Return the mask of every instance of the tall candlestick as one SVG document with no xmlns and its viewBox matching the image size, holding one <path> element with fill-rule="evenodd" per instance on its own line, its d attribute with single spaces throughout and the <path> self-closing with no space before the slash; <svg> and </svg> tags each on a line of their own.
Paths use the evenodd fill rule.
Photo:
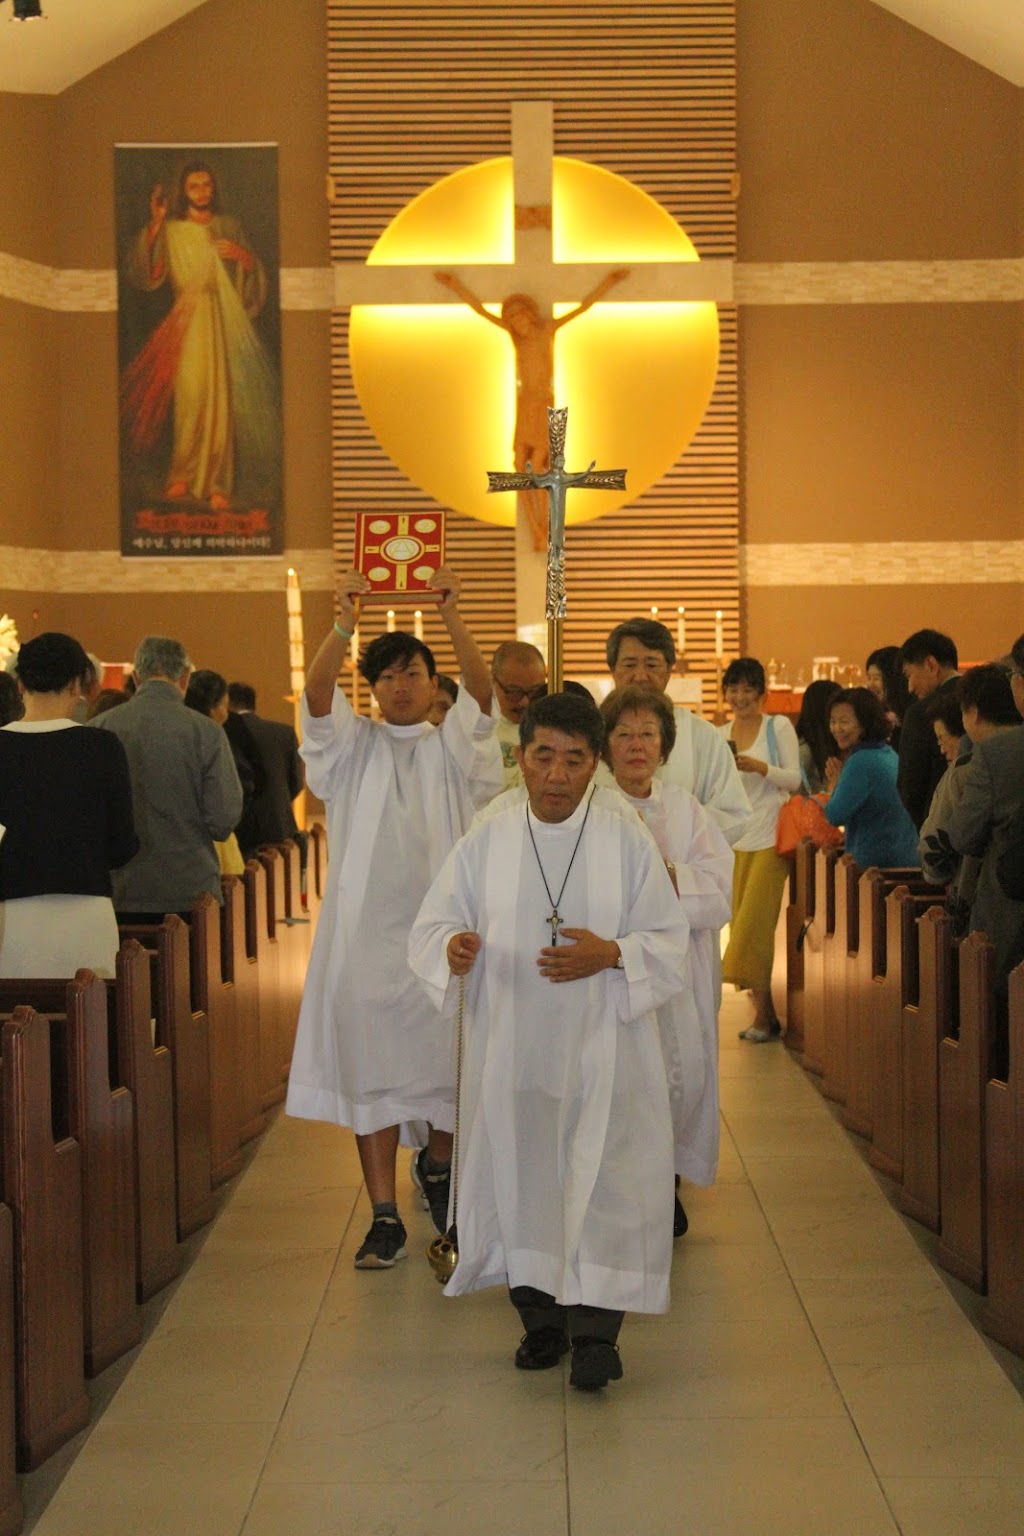
<svg viewBox="0 0 1024 1536">
<path fill-rule="evenodd" d="M 289 568 L 287 574 L 286 595 L 289 648 L 290 688 L 293 699 L 299 700 L 305 685 L 305 659 L 301 591 L 297 574 L 293 568 Z"/>
<path fill-rule="evenodd" d="M 423 615 L 421 610 L 415 610 L 414 615 L 414 635 L 416 639 L 422 643 L 424 639 Z"/>
<path fill-rule="evenodd" d="M 393 633 L 396 629 L 396 619 L 395 610 L 389 609 L 386 616 L 386 629 L 388 633 Z"/>
<path fill-rule="evenodd" d="M 716 610 L 715 617 L 715 654 L 718 659 L 724 658 L 724 639 L 723 616 L 722 610 Z"/>
<path fill-rule="evenodd" d="M 677 651 L 681 657 L 685 654 L 686 646 L 685 605 L 679 605 L 677 609 Z"/>
</svg>

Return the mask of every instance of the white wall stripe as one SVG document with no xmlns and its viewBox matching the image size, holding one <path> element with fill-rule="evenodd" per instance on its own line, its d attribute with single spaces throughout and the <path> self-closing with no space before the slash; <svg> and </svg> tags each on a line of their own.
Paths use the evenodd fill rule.
<svg viewBox="0 0 1024 1536">
<path fill-rule="evenodd" d="M 986 260 L 812 263 L 737 263 L 733 266 L 735 302 L 740 306 L 771 305 L 1010 302 L 1024 302 L 1024 257 Z M 0 297 L 59 312 L 81 313 L 117 311 L 116 276 L 115 270 L 58 269 L 0 252 Z M 282 268 L 280 278 L 283 311 L 330 311 L 335 305 L 335 285 L 344 281 L 343 265 L 334 268 Z"/>
<path fill-rule="evenodd" d="M 747 588 L 810 586 L 862 586 L 1018 583 L 1024 580 L 1024 540 L 980 540 L 972 541 L 918 541 L 871 543 L 746 544 L 739 547 L 740 581 Z"/>
<path fill-rule="evenodd" d="M 970 584 L 984 585 L 1024 582 L 1024 540 L 981 540 L 977 541 L 914 541 L 883 543 L 746 544 L 739 547 L 740 584 L 745 588 Z M 115 551 L 56 551 L 0 545 L 0 600 L 4 591 L 69 593 L 202 592 L 252 592 L 284 590 L 287 567 L 295 567 L 305 591 L 333 591 L 331 549 L 288 549 L 281 558 L 244 560 L 125 560 Z"/>
<path fill-rule="evenodd" d="M 293 566 L 305 591 L 334 591 L 331 549 L 287 549 L 281 557 L 254 559 L 124 559 L 116 550 L 66 551 L 0 546 L 0 608 L 4 591 L 74 594 L 108 593 L 247 592 L 285 591 L 287 569 Z"/>
</svg>

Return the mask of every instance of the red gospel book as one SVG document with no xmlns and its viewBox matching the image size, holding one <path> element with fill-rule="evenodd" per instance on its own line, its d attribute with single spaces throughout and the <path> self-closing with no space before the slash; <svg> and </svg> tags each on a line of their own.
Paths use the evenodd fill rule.
<svg viewBox="0 0 1024 1536">
<path fill-rule="evenodd" d="M 368 512 L 356 514 L 355 568 L 369 580 L 371 590 L 362 600 L 371 603 L 378 598 L 394 603 L 405 601 L 438 602 L 441 595 L 429 589 L 438 569 L 444 564 L 445 526 L 443 512 L 411 513 Z"/>
</svg>

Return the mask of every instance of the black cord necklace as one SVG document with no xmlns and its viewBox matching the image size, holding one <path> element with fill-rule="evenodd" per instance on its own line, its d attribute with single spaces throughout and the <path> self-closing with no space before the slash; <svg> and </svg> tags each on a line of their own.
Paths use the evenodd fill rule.
<svg viewBox="0 0 1024 1536">
<path fill-rule="evenodd" d="M 557 946 L 558 929 L 564 923 L 558 911 L 587 822 L 594 794 L 594 787 L 589 796 L 585 813 L 562 884 L 557 897 L 553 897 L 550 889 L 532 830 L 529 799 L 526 803 L 526 823 L 534 853 L 548 899 L 552 909 L 550 917 L 544 920 L 551 926 L 551 946 Z"/>
</svg>

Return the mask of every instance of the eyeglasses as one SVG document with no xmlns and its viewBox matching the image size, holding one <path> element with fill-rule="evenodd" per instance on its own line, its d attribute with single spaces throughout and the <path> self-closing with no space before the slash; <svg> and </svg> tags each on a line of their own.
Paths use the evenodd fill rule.
<svg viewBox="0 0 1024 1536">
<path fill-rule="evenodd" d="M 494 682 L 509 702 L 514 705 L 535 700 L 545 696 L 547 691 L 547 684 L 539 684 L 530 689 L 523 689 L 505 685 L 495 677 Z"/>
</svg>

